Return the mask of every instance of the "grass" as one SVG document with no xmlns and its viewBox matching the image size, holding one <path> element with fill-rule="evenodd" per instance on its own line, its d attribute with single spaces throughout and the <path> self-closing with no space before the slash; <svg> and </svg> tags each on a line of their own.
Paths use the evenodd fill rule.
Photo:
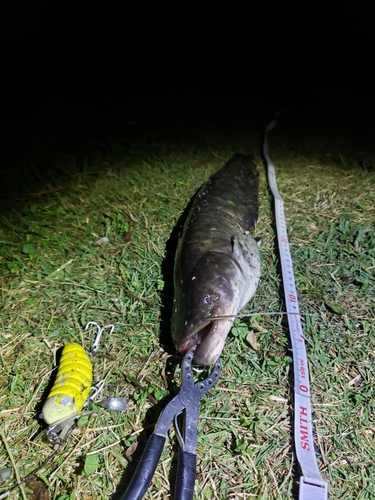
<svg viewBox="0 0 375 500">
<path fill-rule="evenodd" d="M 0 426 L 21 478 L 45 459 L 52 449 L 44 442 L 31 440 L 41 428 L 38 415 L 49 388 L 56 350 L 72 340 L 90 348 L 95 332 L 83 330 L 87 321 L 115 325 L 115 332 L 102 338 L 101 355 L 93 359 L 95 381 L 106 378 L 105 396 L 122 395 L 129 400 L 126 414 L 99 410 L 75 431 L 57 457 L 38 476 L 48 489 L 38 494 L 34 483 L 29 483 L 29 498 L 73 499 L 108 498 L 128 482 L 162 406 L 177 389 L 179 372 L 168 331 L 174 232 L 180 216 L 197 188 L 235 152 L 254 152 L 261 171 L 260 216 L 256 233 L 261 236 L 262 278 L 256 296 L 245 311 L 258 316 L 237 319 L 222 356 L 223 369 L 219 384 L 202 400 L 199 425 L 196 497 L 202 499 L 280 499 L 292 497 L 299 474 L 293 447 L 292 420 L 292 364 L 289 338 L 283 317 L 263 314 L 283 310 L 271 201 L 259 154 L 262 128 L 242 121 L 236 128 L 224 120 L 225 125 L 140 124 L 126 125 L 128 134 L 113 136 L 83 160 L 60 154 L 48 173 L 35 180 L 30 172 L 21 200 L 7 203 L 0 216 L 0 258 L 2 309 L 0 335 Z M 312 314 L 303 318 L 311 377 L 314 426 L 319 467 L 329 483 L 331 499 L 375 499 L 373 483 L 375 342 L 374 306 L 375 234 L 374 155 L 361 135 L 327 119 L 321 128 L 307 114 L 289 114 L 270 135 L 270 154 L 277 168 L 279 191 L 283 194 L 301 312 Z M 173 430 L 146 499 L 169 498 L 175 462 Z M 260 350 L 253 350 L 245 340 L 253 322 Z M 3 441 L 0 445 L 1 469 L 13 467 Z M 109 244 L 95 247 L 95 239 L 106 236 Z M 15 473 L 0 489 L 4 491 L 15 482 Z M 267 116 L 260 116 L 257 122 L 266 124 Z M 10 498 L 21 498 L 18 490 Z"/>
</svg>

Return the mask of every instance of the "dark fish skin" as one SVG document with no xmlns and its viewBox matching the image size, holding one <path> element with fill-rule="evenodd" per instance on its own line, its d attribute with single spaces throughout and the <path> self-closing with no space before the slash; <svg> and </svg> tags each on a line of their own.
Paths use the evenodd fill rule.
<svg viewBox="0 0 375 500">
<path fill-rule="evenodd" d="M 260 277 L 260 261 L 258 245 L 251 232 L 258 218 L 259 173 L 250 155 L 236 154 L 225 166 L 211 177 L 200 189 L 197 194 L 183 229 L 182 235 L 178 243 L 174 269 L 174 284 L 175 292 L 171 325 L 172 335 L 177 351 L 184 355 L 194 344 L 199 344 L 194 357 L 194 363 L 201 365 L 213 364 L 220 355 L 223 349 L 226 337 L 232 327 L 233 319 L 215 321 L 215 317 L 236 314 L 248 303 L 255 293 Z"/>
</svg>

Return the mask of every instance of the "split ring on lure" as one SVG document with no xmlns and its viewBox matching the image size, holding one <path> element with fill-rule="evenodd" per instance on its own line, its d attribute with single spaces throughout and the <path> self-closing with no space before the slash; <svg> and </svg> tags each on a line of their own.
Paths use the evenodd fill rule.
<svg viewBox="0 0 375 500">
<path fill-rule="evenodd" d="M 50 425 L 55 423 L 60 420 L 67 419 L 81 412 L 90 392 L 92 380 L 92 365 L 89 357 L 81 345 L 76 343 L 66 344 L 63 350 L 55 382 L 42 409 L 42 416 L 45 422 Z"/>
</svg>

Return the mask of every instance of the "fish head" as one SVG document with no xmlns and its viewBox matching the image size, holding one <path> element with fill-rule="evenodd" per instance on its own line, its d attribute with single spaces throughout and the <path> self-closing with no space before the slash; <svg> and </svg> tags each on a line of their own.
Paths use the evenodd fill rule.
<svg viewBox="0 0 375 500">
<path fill-rule="evenodd" d="M 197 345 L 194 357 L 194 363 L 200 365 L 206 365 L 214 363 L 220 355 L 233 322 L 233 318 L 228 319 L 214 320 L 217 317 L 237 314 L 242 300 L 242 275 L 241 270 L 237 262 L 227 254 L 219 252 L 208 252 L 198 262 L 188 282 L 182 284 L 183 292 L 172 319 L 172 332 L 177 350 L 184 355 L 192 346 Z"/>
</svg>

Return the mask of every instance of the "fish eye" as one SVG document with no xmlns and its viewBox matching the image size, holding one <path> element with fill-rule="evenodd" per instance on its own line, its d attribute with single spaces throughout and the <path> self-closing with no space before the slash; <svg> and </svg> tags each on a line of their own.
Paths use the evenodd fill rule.
<svg viewBox="0 0 375 500">
<path fill-rule="evenodd" d="M 211 299 L 209 295 L 204 295 L 202 298 L 202 303 L 205 304 L 209 304 L 211 301 Z"/>
</svg>

